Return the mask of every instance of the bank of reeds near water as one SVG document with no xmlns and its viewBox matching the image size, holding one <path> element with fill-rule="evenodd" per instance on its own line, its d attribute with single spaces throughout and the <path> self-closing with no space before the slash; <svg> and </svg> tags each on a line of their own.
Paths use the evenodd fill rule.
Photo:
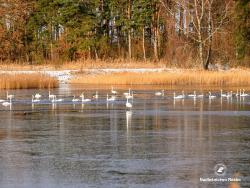
<svg viewBox="0 0 250 188">
<path fill-rule="evenodd" d="M 0 61 L 0 70 L 5 71 L 17 71 L 21 70 L 25 71 L 25 70 L 29 71 L 31 70 L 35 71 L 44 70 L 79 70 L 88 69 L 109 68 L 161 68 L 166 67 L 167 63 L 166 61 L 160 61 L 157 63 L 155 63 L 151 61 L 144 61 L 123 59 L 119 59 L 111 60 L 113 59 L 110 59 L 106 60 L 88 60 L 80 61 L 82 60 L 70 62 L 47 61 L 43 63 L 39 64 L 33 63 L 35 64 L 28 64 L 24 62 L 17 63 L 9 62 L 1 63 Z"/>
<path fill-rule="evenodd" d="M 0 89 L 38 89 L 53 88 L 58 87 L 58 83 L 59 84 L 57 79 L 43 74 L 37 73 L 33 73 L 35 74 L 0 74 Z"/>
<path fill-rule="evenodd" d="M 145 73 L 147 72 L 141 73 L 133 73 L 129 72 L 117 73 L 104 74 L 86 75 L 79 75 L 74 78 L 70 83 L 93 84 L 107 84 L 113 85 L 117 84 L 122 85 L 136 85 L 140 84 L 163 85 L 168 85 L 172 86 L 179 85 L 188 85 L 217 86 L 246 86 L 250 85 L 250 70 L 242 70 L 220 71 L 213 71 L 191 70 L 176 70 L 178 71 L 161 72 Z"/>
</svg>

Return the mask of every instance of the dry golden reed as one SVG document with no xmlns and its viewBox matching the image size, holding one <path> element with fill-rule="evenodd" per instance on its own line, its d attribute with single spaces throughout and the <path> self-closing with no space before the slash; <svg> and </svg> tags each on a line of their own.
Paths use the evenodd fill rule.
<svg viewBox="0 0 250 188">
<path fill-rule="evenodd" d="M 172 86 L 179 85 L 187 85 L 220 86 L 248 86 L 250 83 L 250 71 L 241 70 L 229 71 L 213 71 L 191 70 L 186 70 L 188 71 L 166 72 L 142 73 L 133 73 L 129 72 L 119 73 L 101 74 L 91 75 L 79 75 L 72 80 L 71 79 L 71 83 L 94 84 L 109 84 L 116 85 L 114 84 L 125 85 L 136 85 L 140 84 L 163 85 L 168 85 Z"/>
<path fill-rule="evenodd" d="M 36 73 L 32 74 L 0 74 L 0 89 L 34 89 L 53 88 L 58 87 L 58 80 L 54 78 L 47 75 Z"/>
<path fill-rule="evenodd" d="M 166 67 L 166 62 L 161 61 L 156 63 L 151 61 L 144 61 L 123 59 L 119 59 L 95 60 L 88 59 L 86 60 L 81 60 L 70 62 L 69 62 L 47 61 L 40 64 L 34 64 L 30 65 L 26 63 L 14 63 L 10 62 L 6 63 L 0 63 L 0 70 L 6 70 L 8 71 L 13 70 L 17 71 L 18 70 L 79 70 L 95 68 L 159 68 Z"/>
</svg>

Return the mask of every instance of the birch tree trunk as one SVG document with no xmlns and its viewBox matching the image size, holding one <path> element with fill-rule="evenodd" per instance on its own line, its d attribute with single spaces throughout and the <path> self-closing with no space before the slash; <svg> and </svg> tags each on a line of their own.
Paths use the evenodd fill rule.
<svg viewBox="0 0 250 188">
<path fill-rule="evenodd" d="M 158 44 L 157 40 L 158 42 L 157 37 L 156 27 L 154 27 L 154 57 L 157 62 L 158 60 L 158 47 L 157 42 Z"/>
<path fill-rule="evenodd" d="M 158 18 L 157 20 L 158 16 L 158 8 L 156 3 L 154 8 L 156 9 L 155 12 L 155 13 L 153 17 L 153 34 L 154 40 L 153 39 L 154 43 L 153 41 L 154 51 L 154 58 L 157 62 L 159 60 L 158 51 Z"/>
<path fill-rule="evenodd" d="M 200 1 L 198 0 L 194 0 L 195 17 L 196 17 L 197 26 L 196 30 L 197 28 L 198 41 L 197 39 L 198 45 L 199 55 L 200 63 L 203 67 L 203 68 L 205 67 L 204 62 L 204 54 L 203 56 L 204 48 L 202 34 L 202 23 L 204 12 L 204 0 L 201 0 L 201 3 L 199 4 Z"/>
<path fill-rule="evenodd" d="M 210 63 L 210 61 L 212 53 L 212 38 L 213 40 L 212 33 L 212 14 L 211 16 L 212 6 L 213 0 L 212 0 L 209 2 L 208 13 L 208 50 L 206 59 L 204 69 L 207 70 Z"/>
<path fill-rule="evenodd" d="M 145 62 L 146 60 L 146 56 L 145 43 L 145 28 L 143 25 L 142 34 L 142 40 L 143 54 L 143 58 Z"/>
</svg>

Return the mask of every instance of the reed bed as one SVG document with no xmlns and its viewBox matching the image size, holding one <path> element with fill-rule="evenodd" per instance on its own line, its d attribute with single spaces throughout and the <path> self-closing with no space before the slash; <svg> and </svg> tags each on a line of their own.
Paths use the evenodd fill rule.
<svg viewBox="0 0 250 188">
<path fill-rule="evenodd" d="M 141 73 L 133 73 L 129 72 L 117 73 L 104 74 L 88 75 L 79 75 L 74 78 L 70 83 L 81 84 L 92 84 L 123 85 L 136 85 L 140 84 L 159 85 L 168 85 L 172 86 L 179 85 L 184 85 L 188 86 L 192 85 L 213 86 L 248 86 L 250 83 L 250 71 L 245 70 L 225 71 L 213 71 L 191 70 L 186 70 L 184 71 L 167 72 Z"/>
<path fill-rule="evenodd" d="M 107 60 L 81 60 L 70 62 L 46 61 L 48 62 L 30 64 L 24 63 L 0 62 L 0 70 L 16 70 L 14 71 L 21 70 L 80 70 L 94 68 L 161 68 L 166 67 L 166 63 L 165 61 L 161 61 L 156 63 L 149 60 L 149 61 L 130 60 L 126 59 L 119 59 L 111 60 L 113 59 L 109 59 Z"/>
<path fill-rule="evenodd" d="M 0 89 L 36 89 L 53 88 L 58 87 L 58 80 L 54 78 L 47 75 L 36 73 L 34 74 L 0 74 Z"/>
</svg>

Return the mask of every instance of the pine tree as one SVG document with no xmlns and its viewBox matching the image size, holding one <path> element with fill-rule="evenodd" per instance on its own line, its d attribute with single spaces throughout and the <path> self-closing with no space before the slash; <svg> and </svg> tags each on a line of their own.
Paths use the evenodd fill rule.
<svg viewBox="0 0 250 188">
<path fill-rule="evenodd" d="M 152 23 L 153 9 L 151 5 L 152 4 L 151 1 L 147 0 L 137 0 L 135 1 L 134 10 L 134 22 L 137 32 L 138 30 L 138 34 L 142 39 L 142 44 L 143 58 L 145 61 L 147 57 L 146 50 L 146 44 L 145 46 L 146 40 L 146 31 L 149 31 Z"/>
<path fill-rule="evenodd" d="M 247 56 L 250 56 L 250 0 L 237 0 L 235 9 L 236 19 L 236 29 L 235 33 L 236 49 L 236 56 L 238 59 L 242 59 Z"/>
</svg>

